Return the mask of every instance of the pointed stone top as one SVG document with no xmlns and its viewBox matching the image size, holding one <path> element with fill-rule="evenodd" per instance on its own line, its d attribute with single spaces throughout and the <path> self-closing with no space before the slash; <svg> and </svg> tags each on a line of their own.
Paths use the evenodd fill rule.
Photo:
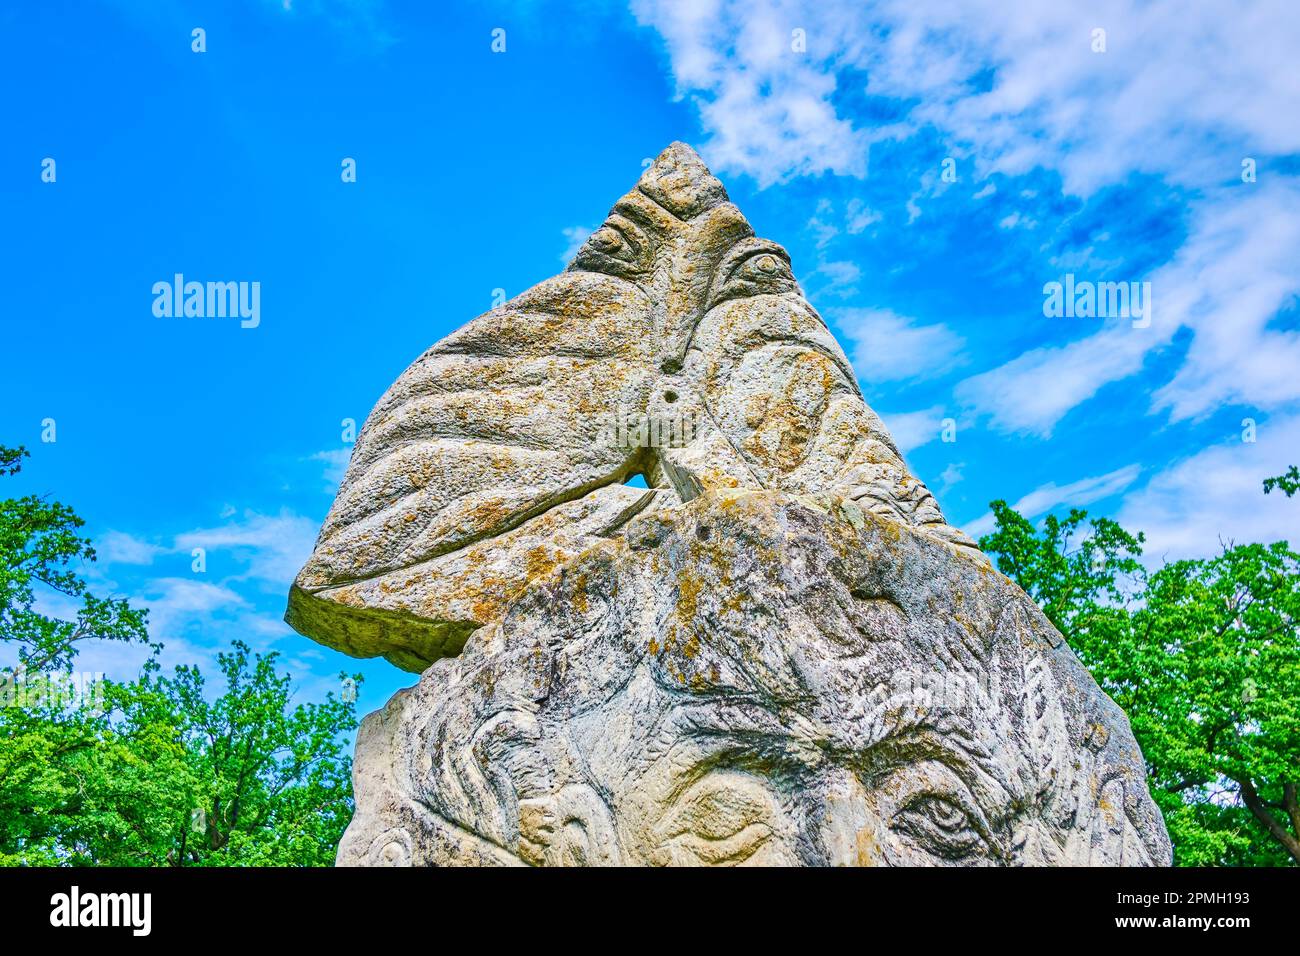
<svg viewBox="0 0 1300 956">
<path fill-rule="evenodd" d="M 727 194 L 722 184 L 710 171 L 693 148 L 683 142 L 673 142 L 661 153 L 644 173 L 638 183 L 639 190 L 679 218 L 689 220 L 705 210 L 728 200 Z"/>
</svg>

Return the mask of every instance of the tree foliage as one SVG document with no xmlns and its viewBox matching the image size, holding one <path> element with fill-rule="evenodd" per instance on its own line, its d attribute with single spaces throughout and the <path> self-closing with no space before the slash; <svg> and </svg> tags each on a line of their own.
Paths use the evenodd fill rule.
<svg viewBox="0 0 1300 956">
<path fill-rule="evenodd" d="M 352 811 L 351 766 L 345 734 L 356 727 L 355 703 L 328 693 L 324 702 L 292 705 L 291 679 L 276 669 L 277 654 L 255 654 L 241 641 L 219 655 L 220 687 L 211 689 L 197 667 L 180 667 L 168 678 L 156 662 L 161 645 L 148 639 L 146 612 L 119 598 L 94 596 L 79 570 L 95 557 L 89 541 L 78 534 L 84 522 L 65 505 L 30 496 L 0 502 L 0 641 L 20 663 L 0 685 L 0 864 L 61 865 L 328 865 Z M 82 685 L 71 695 L 62 674 L 73 664 L 81 641 L 91 638 L 148 645 L 152 653 L 136 681 Z M 75 600 L 78 611 L 66 618 L 40 610 L 43 589 Z M 0 447 L 0 476 L 17 474 L 25 451 Z"/>
<path fill-rule="evenodd" d="M 1215 558 L 1172 562 L 1149 574 L 1139 560 L 1143 536 L 1129 534 L 1114 522 L 1073 509 L 1065 519 L 1047 518 L 1041 531 L 1000 500 L 992 504 L 997 529 L 980 540 L 1000 568 L 1036 599 L 1101 685 L 1127 713 L 1147 763 L 1153 796 L 1163 813 L 1175 846 L 1175 860 L 1182 865 L 1278 865 L 1300 862 L 1300 813 L 1296 789 L 1300 779 L 1300 558 L 1286 543 L 1229 545 Z"/>
<path fill-rule="evenodd" d="M 1265 479 L 1263 484 L 1265 493 L 1270 493 L 1275 489 L 1281 490 L 1290 499 L 1300 488 L 1300 468 L 1292 464 L 1284 474 Z"/>
<path fill-rule="evenodd" d="M 85 522 L 67 506 L 33 495 L 0 500 L 0 639 L 17 649 L 19 659 L 27 671 L 38 672 L 51 668 L 68 668 L 75 653 L 77 643 L 91 638 L 148 643 L 145 611 L 131 608 L 126 600 L 94 597 L 77 571 L 77 565 L 97 559 L 90 540 L 78 534 Z M 36 607 L 37 589 L 41 586 L 80 605 L 73 618 L 65 620 L 42 613 Z M 27 450 L 0 446 L 0 477 L 18 474 Z"/>
</svg>

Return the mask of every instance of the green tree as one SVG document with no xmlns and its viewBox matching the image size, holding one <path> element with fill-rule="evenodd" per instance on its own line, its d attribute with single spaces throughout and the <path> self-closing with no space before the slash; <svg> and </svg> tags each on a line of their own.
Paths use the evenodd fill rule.
<svg viewBox="0 0 1300 956">
<path fill-rule="evenodd" d="M 224 689 L 211 696 L 198 668 L 180 667 L 172 677 L 163 677 L 156 657 L 162 645 L 148 642 L 146 612 L 121 599 L 93 596 L 78 570 L 95 557 L 90 541 L 78 534 L 84 522 L 67 506 L 29 495 L 0 502 L 0 642 L 20 663 L 0 679 L 0 864 L 143 865 L 327 865 L 353 809 L 346 735 L 356 727 L 355 694 L 291 707 L 290 677 L 275 670 L 277 655 L 253 655 L 241 641 L 218 657 Z M 92 638 L 149 645 L 152 653 L 136 681 L 96 684 L 90 697 L 69 694 L 61 673 L 73 665 L 80 642 Z M 76 612 L 63 615 L 41 611 L 43 590 L 73 599 Z M 0 447 L 0 476 L 16 475 L 26 451 Z M 339 676 L 356 687 L 362 678 Z"/>
<path fill-rule="evenodd" d="M 0 500 L 0 640 L 15 648 L 25 670 L 38 673 L 50 668 L 68 668 L 78 642 L 93 638 L 116 641 L 148 643 L 145 611 L 131 608 L 126 600 L 95 597 L 77 571 L 78 565 L 97 559 L 90 540 L 78 534 L 85 522 L 66 506 L 34 495 Z M 64 620 L 42 613 L 34 607 L 39 586 L 81 604 L 72 619 Z M 0 446 L 0 476 L 8 477 L 19 473 L 26 449 Z"/>
<path fill-rule="evenodd" d="M 1290 499 L 1300 488 L 1300 468 L 1292 464 L 1284 474 L 1265 479 L 1263 484 L 1265 493 L 1271 493 L 1275 488 L 1282 491 Z"/>
<path fill-rule="evenodd" d="M 90 541 L 78 533 L 85 523 L 67 506 L 35 495 L 0 500 L 0 640 L 18 664 L 0 674 L 0 786 L 0 863 L 59 864 L 75 852 L 49 836 L 67 826 L 76 814 L 71 810 L 86 787 L 85 762 L 107 756 L 103 738 L 108 719 L 104 710 L 70 705 L 56 674 L 72 665 L 79 643 L 92 637 L 128 643 L 148 643 L 145 611 L 131 607 L 125 600 L 93 596 L 79 570 L 96 557 Z M 0 446 L 0 477 L 11 477 L 19 473 L 26 449 Z M 65 619 L 38 610 L 38 598 L 58 598 L 76 609 Z"/>
<path fill-rule="evenodd" d="M 178 825 L 169 832 L 166 840 L 149 848 L 155 861 L 186 865 L 331 865 L 341 834 L 352 816 L 351 767 L 347 741 L 340 735 L 356 727 L 355 696 L 328 693 L 323 703 L 306 703 L 290 708 L 291 678 L 275 670 L 276 654 L 250 656 L 248 645 L 238 641 L 217 659 L 227 689 L 211 699 L 203 676 L 196 667 L 178 667 L 173 678 L 145 676 L 137 685 L 137 698 L 125 715 L 139 727 L 148 727 L 159 721 L 172 721 L 184 751 L 181 759 L 187 804 Z M 362 677 L 339 677 L 357 687 Z"/>
<path fill-rule="evenodd" d="M 980 540 L 1000 568 L 1039 602 L 1101 685 L 1127 713 L 1147 762 L 1153 796 L 1165 817 L 1180 865 L 1279 865 L 1300 860 L 1300 810 L 1295 793 L 1300 774 L 1300 559 L 1285 543 L 1230 546 L 1214 559 L 1175 561 L 1148 575 L 1139 562 L 1143 537 L 1130 535 L 1115 523 L 1074 509 L 1064 520 L 1049 517 L 1040 531 L 1001 501 L 992 503 L 997 529 Z"/>
<path fill-rule="evenodd" d="M 1041 532 L 1001 499 L 990 504 L 996 523 L 995 531 L 979 540 L 982 548 L 996 558 L 997 568 L 1017 582 L 1041 607 L 1053 624 L 1066 635 L 1085 629 L 1107 626 L 1116 610 L 1129 604 L 1134 588 L 1139 588 L 1145 570 L 1139 560 L 1145 538 L 1141 533 L 1134 536 L 1106 517 L 1088 520 L 1087 512 L 1073 508 L 1064 519 L 1049 514 Z"/>
</svg>

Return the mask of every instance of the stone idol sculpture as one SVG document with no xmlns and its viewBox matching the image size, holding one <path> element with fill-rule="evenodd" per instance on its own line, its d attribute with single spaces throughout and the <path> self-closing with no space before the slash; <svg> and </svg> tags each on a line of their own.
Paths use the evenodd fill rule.
<svg viewBox="0 0 1300 956">
<path fill-rule="evenodd" d="M 337 856 L 345 865 L 825 865 L 1168 865 L 1171 844 L 1146 787 L 1143 761 L 1123 713 L 1099 689 L 1033 602 L 944 518 L 932 494 L 908 470 L 882 422 L 865 403 L 844 353 L 796 283 L 786 251 L 755 233 L 696 154 L 680 142 L 664 150 L 564 270 L 436 343 L 399 377 L 369 416 L 315 550 L 291 590 L 287 619 L 300 632 L 355 657 L 381 656 L 421 677 L 360 726 L 355 769 L 357 809 Z"/>
</svg>

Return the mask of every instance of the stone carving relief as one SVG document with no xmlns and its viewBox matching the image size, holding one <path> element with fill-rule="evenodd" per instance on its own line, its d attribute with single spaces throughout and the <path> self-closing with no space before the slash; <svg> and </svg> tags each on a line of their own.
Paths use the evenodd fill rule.
<svg viewBox="0 0 1300 956">
<path fill-rule="evenodd" d="M 436 343 L 395 382 L 369 417 L 314 552 L 293 586 L 287 620 L 306 635 L 354 656 L 381 656 L 422 676 L 364 722 L 357 743 L 357 813 L 338 852 L 340 864 L 725 865 L 861 865 L 1168 864 L 1171 850 L 1125 716 L 1097 687 L 1038 608 L 945 518 L 864 400 L 845 355 L 799 288 L 784 249 L 758 237 L 690 147 L 675 143 L 656 160 L 564 271 Z M 624 484 L 643 473 L 648 488 Z"/>
</svg>

